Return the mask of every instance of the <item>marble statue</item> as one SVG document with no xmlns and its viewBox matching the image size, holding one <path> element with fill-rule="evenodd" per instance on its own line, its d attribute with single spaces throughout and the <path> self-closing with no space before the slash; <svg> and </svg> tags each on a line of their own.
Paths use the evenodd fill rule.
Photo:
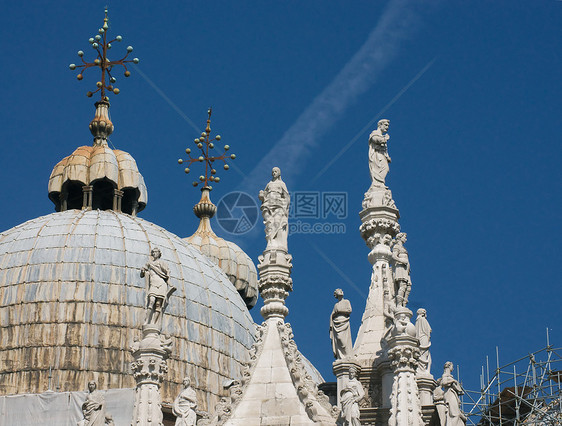
<svg viewBox="0 0 562 426">
<path fill-rule="evenodd" d="M 347 383 L 340 393 L 340 400 L 341 406 L 340 421 L 343 426 L 360 426 L 360 417 L 359 402 L 364 398 L 365 394 L 363 387 L 357 378 L 357 369 L 353 366 L 349 368 L 349 379 Z"/>
<path fill-rule="evenodd" d="M 145 324 L 158 324 L 169 297 L 176 289 L 168 284 L 169 276 L 169 269 L 167 264 L 161 260 L 161 251 L 157 248 L 151 249 L 151 260 L 141 269 L 140 276 L 146 278 L 148 290 L 147 291 L 147 302 L 146 306 L 147 310 Z"/>
<path fill-rule="evenodd" d="M 404 246 L 407 239 L 406 233 L 400 233 L 396 235 L 392 249 L 392 257 L 394 265 L 394 278 L 395 284 L 396 304 L 399 306 L 406 306 L 411 287 L 410 272 L 410 266 L 408 253 Z"/>
<path fill-rule="evenodd" d="M 372 132 L 369 137 L 369 166 L 372 182 L 371 187 L 381 187 L 386 188 L 385 181 L 386 176 L 389 170 L 389 164 L 391 161 L 387 148 L 387 143 L 389 139 L 388 131 L 390 121 L 386 119 L 378 120 L 377 129 Z"/>
<path fill-rule="evenodd" d="M 459 395 L 462 395 L 464 392 L 461 386 L 457 380 L 455 380 L 452 374 L 453 366 L 453 362 L 447 361 L 444 366 L 444 371 L 442 377 L 437 381 L 438 385 L 443 387 L 444 391 L 443 397 L 446 407 L 446 420 L 445 424 L 448 426 L 466 426 L 466 417 L 462 411 L 460 401 Z"/>
<path fill-rule="evenodd" d="M 419 360 L 419 365 L 418 369 L 425 372 L 430 373 L 431 363 L 431 356 L 430 352 L 431 340 L 431 327 L 427 319 L 427 314 L 425 309 L 421 308 L 417 310 L 417 315 L 415 327 L 416 327 L 416 336 L 419 341 L 419 346 L 421 354 Z"/>
<path fill-rule="evenodd" d="M 352 309 L 349 300 L 343 298 L 344 294 L 341 289 L 336 289 L 334 292 L 334 297 L 338 300 L 335 304 L 331 315 L 330 324 L 330 335 L 334 357 L 339 360 L 348 357 L 351 353 L 353 347 L 350 326 L 350 316 Z"/>
<path fill-rule="evenodd" d="M 172 407 L 172 411 L 176 418 L 175 426 L 195 426 L 197 421 L 197 412 L 196 414 L 197 403 L 196 392 L 191 386 L 189 377 L 185 377 L 183 380 L 183 388 L 174 401 Z"/>
<path fill-rule="evenodd" d="M 82 406 L 82 410 L 84 419 L 79 422 L 77 426 L 106 426 L 106 415 L 105 408 L 106 410 L 105 398 L 102 392 L 96 389 L 97 385 L 95 381 L 90 381 L 88 384 L 88 395 Z"/>
<path fill-rule="evenodd" d="M 262 203 L 261 209 L 264 220 L 265 229 L 267 244 L 266 250 L 271 249 L 280 249 L 286 252 L 288 249 L 287 243 L 288 231 L 288 221 L 290 198 L 287 188 L 281 177 L 281 170 L 277 167 L 272 168 L 272 179 L 266 186 L 264 190 L 260 191 L 258 196 Z"/>
<path fill-rule="evenodd" d="M 391 334 L 392 336 L 407 335 L 411 337 L 416 337 L 416 329 L 414 325 L 410 322 L 412 316 L 412 312 L 408 308 L 402 307 L 397 307 L 394 312 L 394 325 Z"/>
</svg>

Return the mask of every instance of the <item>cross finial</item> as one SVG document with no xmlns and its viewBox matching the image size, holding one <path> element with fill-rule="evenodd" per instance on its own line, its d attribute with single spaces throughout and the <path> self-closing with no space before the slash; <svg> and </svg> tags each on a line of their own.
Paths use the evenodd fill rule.
<svg viewBox="0 0 562 426">
<path fill-rule="evenodd" d="M 119 89 L 113 86 L 117 79 L 112 74 L 113 66 L 120 65 L 125 69 L 124 76 L 128 78 L 131 74 L 126 65 L 128 63 L 138 64 L 140 59 L 136 58 L 131 60 L 127 59 L 129 55 L 133 50 L 132 46 L 127 47 L 125 56 L 118 60 L 112 61 L 107 57 L 108 50 L 112 49 L 112 43 L 122 41 L 122 36 L 118 35 L 112 40 L 108 40 L 107 34 L 109 29 L 108 20 L 108 11 L 106 7 L 103 26 L 98 31 L 99 34 L 89 39 L 89 43 L 97 53 L 96 59 L 92 62 L 86 62 L 84 59 L 84 52 L 80 50 L 78 54 L 82 62 L 82 65 L 70 64 L 70 70 L 80 69 L 77 79 L 82 81 L 84 71 L 89 68 L 94 67 L 98 67 L 101 71 L 101 80 L 96 83 L 97 89 L 94 91 L 88 91 L 86 96 L 91 97 L 99 91 L 101 95 L 101 101 L 107 101 L 106 90 L 115 94 L 119 94 Z"/>
<path fill-rule="evenodd" d="M 222 161 L 224 170 L 228 170 L 229 166 L 226 161 L 227 157 L 233 160 L 236 158 L 235 154 L 227 154 L 227 152 L 230 148 L 228 144 L 224 146 L 224 153 L 221 155 L 213 155 L 213 150 L 215 147 L 214 141 L 221 141 L 221 136 L 217 135 L 211 139 L 210 137 L 211 129 L 210 125 L 211 121 L 212 108 L 208 108 L 208 116 L 206 130 L 202 132 L 200 137 L 193 140 L 200 150 L 201 154 L 199 157 L 191 156 L 191 149 L 187 148 L 185 151 L 189 158 L 187 160 L 179 159 L 178 162 L 180 164 L 187 163 L 188 166 L 195 162 L 205 163 L 205 174 L 200 176 L 199 177 L 199 181 L 194 181 L 192 186 L 197 187 L 201 182 L 204 186 L 204 188 L 212 189 L 208 182 L 214 182 L 218 183 L 220 181 L 220 177 L 216 176 L 216 170 L 214 164 L 215 161 Z M 186 174 L 190 172 L 190 168 L 187 166 L 184 170 Z"/>
</svg>

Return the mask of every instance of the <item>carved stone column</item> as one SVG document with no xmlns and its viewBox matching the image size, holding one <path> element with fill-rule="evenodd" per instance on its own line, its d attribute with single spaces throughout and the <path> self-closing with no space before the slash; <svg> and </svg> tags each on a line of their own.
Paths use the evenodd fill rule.
<svg viewBox="0 0 562 426">
<path fill-rule="evenodd" d="M 389 348 L 388 354 L 394 374 L 391 397 L 391 405 L 390 416 L 388 426 L 423 426 L 422 412 L 415 372 L 416 370 L 420 353 L 417 339 L 413 336 L 404 333 L 391 337 L 388 341 Z"/>
<path fill-rule="evenodd" d="M 144 325 L 142 332 L 142 339 L 133 344 L 131 350 L 135 361 L 131 363 L 131 366 L 136 383 L 136 387 L 135 400 L 132 425 L 137 426 L 162 426 L 163 416 L 161 402 L 160 387 L 166 374 L 168 369 L 166 361 L 171 353 L 171 341 L 163 336 L 157 326 L 153 325 Z"/>
<path fill-rule="evenodd" d="M 122 208 L 122 205 L 123 191 L 116 189 L 114 189 L 113 208 L 114 211 L 121 212 Z"/>
<path fill-rule="evenodd" d="M 83 208 L 91 210 L 92 209 L 93 197 L 93 186 L 91 185 L 86 185 L 82 187 L 83 195 Z"/>
<path fill-rule="evenodd" d="M 283 320 L 287 315 L 289 311 L 285 305 L 285 301 L 292 289 L 292 280 L 290 277 L 292 266 L 292 256 L 285 251 L 277 250 L 266 250 L 259 258 L 258 268 L 260 275 L 258 286 L 261 295 L 264 301 L 264 306 L 261 308 L 260 313 L 266 321 L 270 319 L 277 318 Z"/>
</svg>

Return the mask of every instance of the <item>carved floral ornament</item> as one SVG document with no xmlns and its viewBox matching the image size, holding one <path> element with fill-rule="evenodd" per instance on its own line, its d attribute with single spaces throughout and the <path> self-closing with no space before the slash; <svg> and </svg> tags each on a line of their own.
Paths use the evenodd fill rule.
<svg viewBox="0 0 562 426">
<path fill-rule="evenodd" d="M 369 242 L 369 238 L 375 234 L 389 234 L 394 238 L 400 231 L 400 224 L 395 221 L 387 219 L 374 218 L 362 224 L 359 229 L 362 237 L 367 243 L 371 249 L 372 247 Z"/>
</svg>

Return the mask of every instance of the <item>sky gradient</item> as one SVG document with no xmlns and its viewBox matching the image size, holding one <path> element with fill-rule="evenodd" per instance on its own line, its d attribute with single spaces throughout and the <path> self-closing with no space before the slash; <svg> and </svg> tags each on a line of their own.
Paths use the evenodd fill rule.
<svg viewBox="0 0 562 426">
<path fill-rule="evenodd" d="M 109 2 L 111 34 L 124 36 L 123 44 L 112 47 L 120 53 L 130 44 L 141 61 L 129 79 L 118 78 L 119 95 L 111 97 L 111 116 L 115 126 L 111 144 L 134 155 L 149 190 L 149 203 L 140 216 L 185 238 L 198 228 L 192 208 L 201 194 L 190 185 L 197 172 L 186 177 L 177 161 L 205 125 L 207 107 L 213 106 L 212 128 L 238 157 L 210 194 L 215 203 L 232 191 L 245 191 L 257 199 L 257 191 L 268 183 L 272 166 L 280 166 L 289 191 L 346 192 L 348 205 L 346 219 L 303 220 L 310 223 L 336 222 L 345 224 L 345 234 L 290 235 L 288 248 L 293 257 L 294 290 L 286 302 L 299 348 L 330 382 L 332 357 L 328 329 L 334 289 L 340 287 L 353 305 L 352 326 L 354 340 L 361 320 L 371 276 L 368 249 L 359 234 L 361 200 L 370 183 L 367 155 L 369 135 L 379 118 L 391 119 L 389 149 L 392 162 L 387 181 L 400 212 L 402 230 L 407 233 L 413 285 L 409 309 L 426 308 L 432 329 L 433 375 L 440 378 L 445 360 L 460 365 L 464 387 L 477 390 L 481 363 L 498 348 L 502 364 L 545 346 L 545 329 L 549 327 L 553 346 L 562 346 L 559 267 L 561 187 L 562 1 L 360 1 L 352 3 L 316 1 L 210 2 L 172 1 L 159 4 L 142 0 L 135 2 Z M 94 59 L 88 41 L 102 24 L 104 2 L 36 2 L 32 4 L 5 3 L 0 25 L 4 100 L 0 122 L 4 138 L 0 148 L 2 231 L 54 210 L 46 194 L 51 167 L 78 147 L 93 142 L 88 128 L 95 106 L 84 94 L 94 88 L 97 77 L 90 69 L 80 83 L 68 67 L 80 49 Z M 253 231 L 243 235 L 227 235 L 213 219 L 214 232 L 239 244 L 255 261 L 265 246 L 261 217 Z M 251 312 L 260 323 L 259 306 Z"/>
</svg>

